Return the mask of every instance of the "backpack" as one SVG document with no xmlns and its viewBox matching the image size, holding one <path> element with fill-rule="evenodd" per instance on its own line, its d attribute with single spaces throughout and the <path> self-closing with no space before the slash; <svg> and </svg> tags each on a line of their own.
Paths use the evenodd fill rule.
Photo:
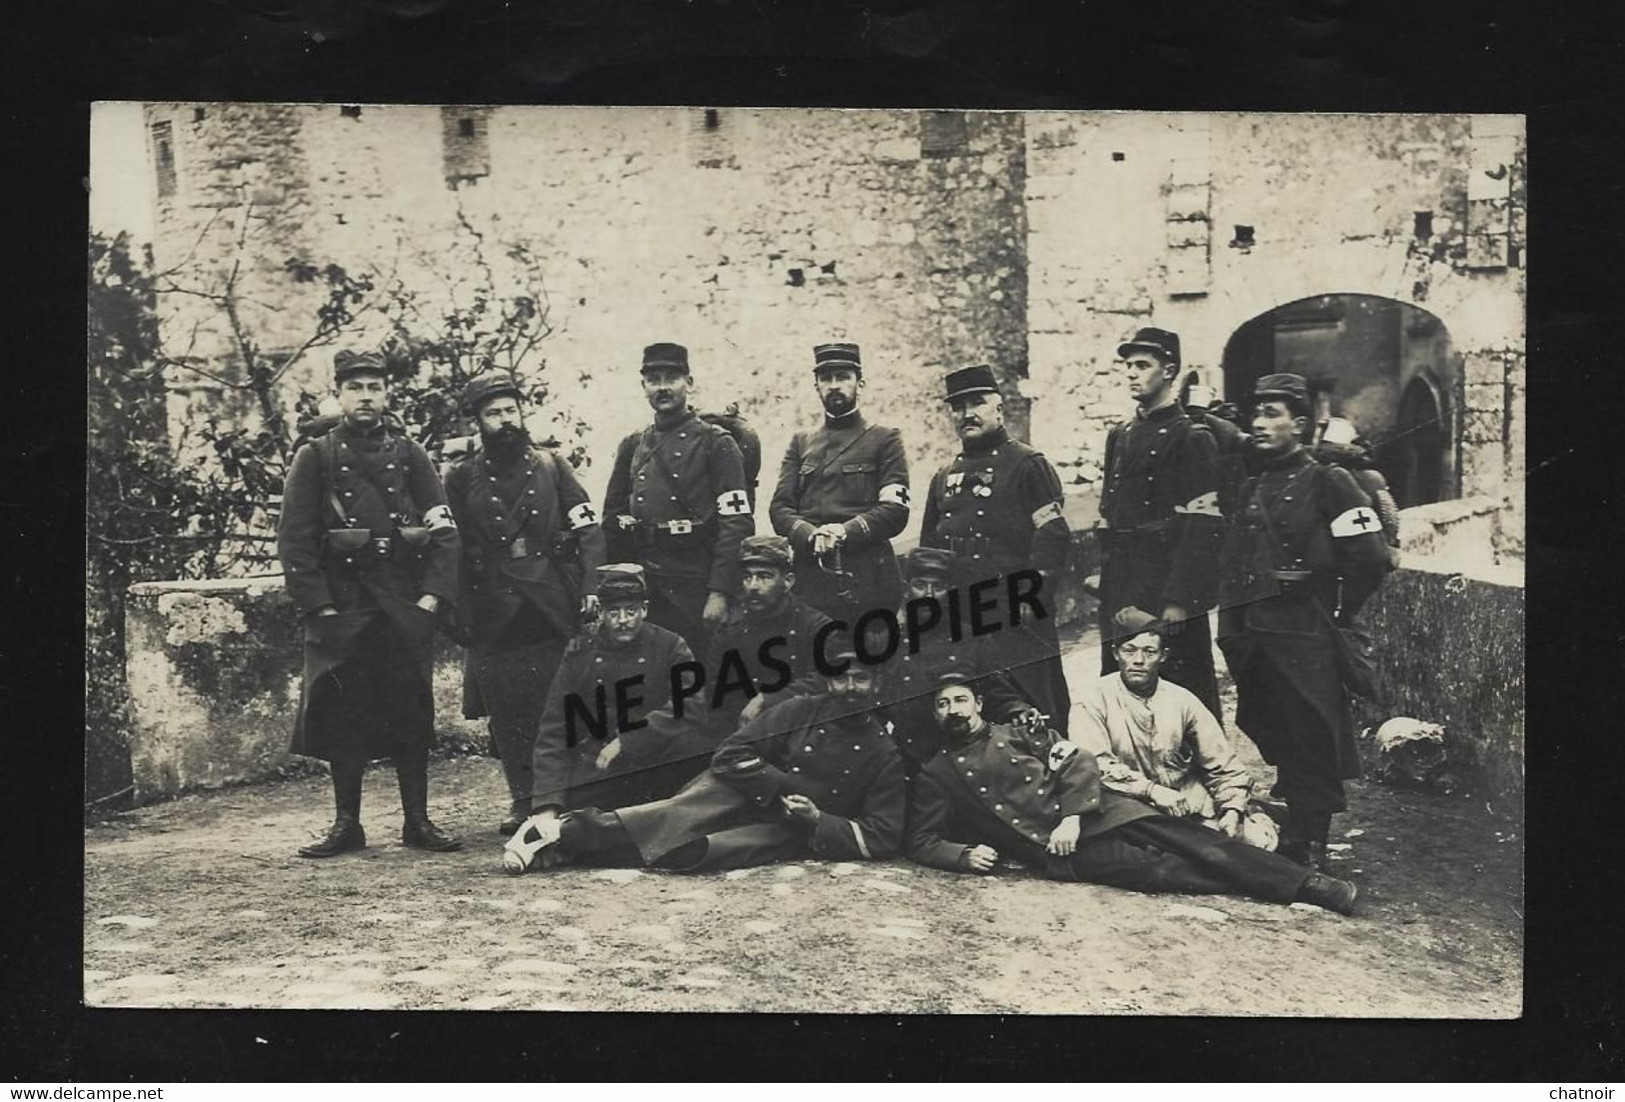
<svg viewBox="0 0 1625 1102">
<path fill-rule="evenodd" d="M 1365 449 L 1355 445 L 1322 441 L 1312 447 L 1311 453 L 1318 463 L 1328 466 L 1341 467 L 1353 477 L 1357 485 L 1371 500 L 1373 509 L 1377 513 L 1385 540 L 1392 550 L 1400 547 L 1400 524 L 1398 507 L 1385 478 L 1375 467 Z"/>
<path fill-rule="evenodd" d="M 720 413 L 698 413 L 700 419 L 724 430 L 734 439 L 742 454 L 747 496 L 751 511 L 754 512 L 756 492 L 762 461 L 762 450 L 759 435 L 752 429 L 736 403 L 731 403 Z"/>
</svg>

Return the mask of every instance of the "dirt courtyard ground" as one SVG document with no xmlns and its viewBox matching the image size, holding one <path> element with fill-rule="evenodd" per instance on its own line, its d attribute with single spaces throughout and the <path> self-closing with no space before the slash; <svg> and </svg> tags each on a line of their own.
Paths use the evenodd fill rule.
<svg viewBox="0 0 1625 1102">
<path fill-rule="evenodd" d="M 1360 884 L 1361 914 L 1348 919 L 1302 904 L 1286 907 L 1227 897 L 1150 896 L 1088 885 L 1053 883 L 1016 870 L 991 878 L 952 875 L 911 865 L 804 862 L 697 878 L 633 870 L 560 870 L 514 878 L 502 874 L 494 825 L 506 795 L 494 760 L 459 756 L 431 766 L 432 813 L 469 843 L 463 853 L 433 856 L 401 848 L 393 772 L 385 765 L 368 772 L 363 811 L 371 848 L 326 862 L 300 860 L 293 850 L 322 832 L 331 816 L 329 787 L 320 777 L 199 794 L 114 816 L 85 831 L 85 1001 L 92 1006 L 493 1009 L 925 1013 L 1212 1014 L 1505 1018 L 1520 1013 L 1522 978 L 1521 830 L 1477 799 L 1354 785 L 1350 811 L 1334 822 L 1335 867 Z M 1095 651 L 1080 647 L 1068 656 L 1069 676 L 1096 670 Z M 1256 775 L 1269 774 L 1245 738 L 1237 739 Z"/>
</svg>

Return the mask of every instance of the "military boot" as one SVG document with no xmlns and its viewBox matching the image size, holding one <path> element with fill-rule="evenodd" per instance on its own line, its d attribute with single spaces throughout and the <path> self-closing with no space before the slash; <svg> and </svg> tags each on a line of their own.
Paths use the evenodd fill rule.
<svg viewBox="0 0 1625 1102">
<path fill-rule="evenodd" d="M 1346 916 L 1354 914 L 1358 888 L 1354 883 L 1317 872 L 1312 872 L 1297 893 L 1297 901 L 1313 904 Z"/>
<path fill-rule="evenodd" d="M 365 848 L 366 842 L 364 831 L 359 820 L 361 797 L 362 766 L 334 765 L 332 772 L 336 811 L 335 820 L 323 839 L 298 849 L 298 856 L 306 858 L 325 858 Z"/>
<path fill-rule="evenodd" d="M 1280 833 L 1280 840 L 1277 852 L 1296 863 L 1317 871 L 1322 869 L 1324 862 L 1324 849 L 1330 822 L 1330 812 L 1301 811 L 1293 809 Z"/>
<path fill-rule="evenodd" d="M 435 852 L 447 852 L 459 850 L 463 847 L 460 840 L 444 831 L 429 819 L 427 811 L 427 755 L 407 761 L 397 761 L 396 766 L 403 813 L 402 844 L 407 847 Z"/>
</svg>

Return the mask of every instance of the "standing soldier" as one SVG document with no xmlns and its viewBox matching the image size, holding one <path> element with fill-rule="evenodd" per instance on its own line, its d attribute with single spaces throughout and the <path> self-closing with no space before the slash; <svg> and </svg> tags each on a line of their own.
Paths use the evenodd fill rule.
<svg viewBox="0 0 1625 1102">
<path fill-rule="evenodd" d="M 1062 511 L 1063 491 L 1055 469 L 1040 451 L 1010 438 L 1004 426 L 1003 401 L 990 366 L 978 365 L 949 373 L 944 383 L 955 429 L 964 446 L 960 456 L 933 476 L 922 522 L 921 544 L 955 551 L 958 583 L 973 586 L 1019 571 L 1036 569 L 1043 579 L 1035 597 L 1044 612 L 1041 618 L 1029 613 L 1019 618 L 1022 635 L 1012 652 L 1020 655 L 1000 668 L 1011 669 L 1032 702 L 1050 717 L 1051 726 L 1064 735 L 1071 701 L 1061 664 L 1055 621 L 1055 587 L 1069 547 L 1070 531 Z M 1007 590 L 1002 582 L 988 587 L 1002 601 Z M 1000 614 L 1005 623 L 1014 623 L 1018 617 Z"/>
<path fill-rule="evenodd" d="M 793 589 L 799 580 L 793 569 L 790 542 L 778 535 L 747 536 L 740 544 L 741 588 L 736 615 L 715 632 L 705 664 L 711 730 L 719 739 L 732 733 L 741 723 L 751 721 L 767 707 L 789 697 L 823 691 L 825 680 L 815 667 L 813 645 L 819 631 L 831 618 L 800 600 Z"/>
<path fill-rule="evenodd" d="M 825 613 L 849 623 L 868 609 L 896 607 L 903 588 L 890 540 L 902 531 L 909 517 L 909 479 L 900 431 L 866 421 L 857 404 L 864 382 L 858 345 L 832 342 L 814 347 L 814 383 L 825 413 L 821 427 L 794 435 L 785 455 L 769 512 L 773 530 L 794 544 L 798 597 Z"/>
<path fill-rule="evenodd" d="M 650 588 L 650 621 L 680 634 L 696 653 L 705 654 L 711 634 L 727 615 L 729 594 L 737 587 L 739 541 L 755 531 L 740 451 L 728 432 L 697 417 L 687 406 L 693 378 L 684 346 L 661 342 L 645 348 L 641 369 L 643 390 L 655 416 L 652 425 L 625 438 L 619 446 L 606 493 L 605 512 L 609 519 L 612 556 L 643 564 Z"/>
<path fill-rule="evenodd" d="M 1237 723 L 1278 771 L 1273 794 L 1288 804 L 1289 816 L 1278 851 L 1304 864 L 1319 865 L 1332 814 L 1346 808 L 1343 780 L 1360 774 L 1348 697 L 1339 668 L 1340 627 L 1349 626 L 1390 564 L 1379 519 L 1347 470 L 1318 464 L 1301 443 L 1310 421 L 1307 385 L 1302 376 L 1271 373 L 1257 382 L 1251 441 L 1263 458 L 1262 471 L 1243 486 L 1238 523 L 1230 530 L 1221 567 L 1219 642 L 1238 689 Z"/>
<path fill-rule="evenodd" d="M 567 642 L 597 610 L 596 569 L 604 560 L 604 539 L 588 497 L 567 462 L 531 443 L 524 421 L 523 392 L 510 374 L 496 370 L 477 377 L 464 389 L 464 408 L 478 423 L 481 447 L 452 466 L 446 477 L 447 496 L 462 535 L 464 596 L 460 604 L 472 624 L 463 714 L 470 719 L 488 715 L 492 746 L 501 760 L 510 796 L 509 816 L 498 831 L 508 837 L 530 813 L 534 743 L 548 689 Z"/>
<path fill-rule="evenodd" d="M 432 673 L 434 635 L 438 608 L 456 597 L 460 541 L 440 480 L 421 446 L 384 422 L 389 390 L 382 356 L 345 350 L 335 355 L 335 384 L 343 418 L 336 427 L 297 451 L 286 479 L 277 548 L 291 600 L 304 618 L 304 681 L 291 752 L 330 761 L 337 817 L 323 840 L 298 850 L 301 857 L 324 858 L 366 846 L 359 815 L 365 762 L 382 756 L 394 759 L 404 817 L 402 841 L 405 846 L 436 851 L 459 850 L 461 843 L 434 824 L 427 815 L 427 753 L 434 735 Z"/>
<path fill-rule="evenodd" d="M 1114 426 L 1108 433 L 1101 508 L 1103 545 L 1100 615 L 1103 674 L 1117 671 L 1114 642 L 1129 638 L 1160 620 L 1168 650 L 1161 676 L 1193 692 L 1215 717 L 1221 714 L 1207 611 L 1215 601 L 1217 560 L 1225 529 L 1219 503 L 1219 461 L 1217 445 L 1208 427 L 1190 418 L 1177 401 L 1176 380 L 1182 365 L 1178 335 L 1162 329 L 1142 328 L 1116 351 L 1127 366 L 1130 391 L 1138 404 L 1134 420 Z"/>
</svg>

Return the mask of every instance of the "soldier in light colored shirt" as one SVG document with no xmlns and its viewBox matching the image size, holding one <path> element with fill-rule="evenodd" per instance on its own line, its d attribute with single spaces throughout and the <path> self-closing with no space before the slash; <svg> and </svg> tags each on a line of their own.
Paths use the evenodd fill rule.
<svg viewBox="0 0 1625 1102">
<path fill-rule="evenodd" d="M 1160 631 L 1146 630 L 1114 644 L 1119 671 L 1102 677 L 1077 703 L 1070 737 L 1097 758 L 1104 786 L 1177 817 L 1193 817 L 1206 825 L 1262 849 L 1274 850 L 1279 839 L 1273 821 L 1261 812 L 1248 810 L 1253 783 L 1213 715 L 1190 690 L 1161 678 L 1160 671 L 1168 653 Z"/>
</svg>

